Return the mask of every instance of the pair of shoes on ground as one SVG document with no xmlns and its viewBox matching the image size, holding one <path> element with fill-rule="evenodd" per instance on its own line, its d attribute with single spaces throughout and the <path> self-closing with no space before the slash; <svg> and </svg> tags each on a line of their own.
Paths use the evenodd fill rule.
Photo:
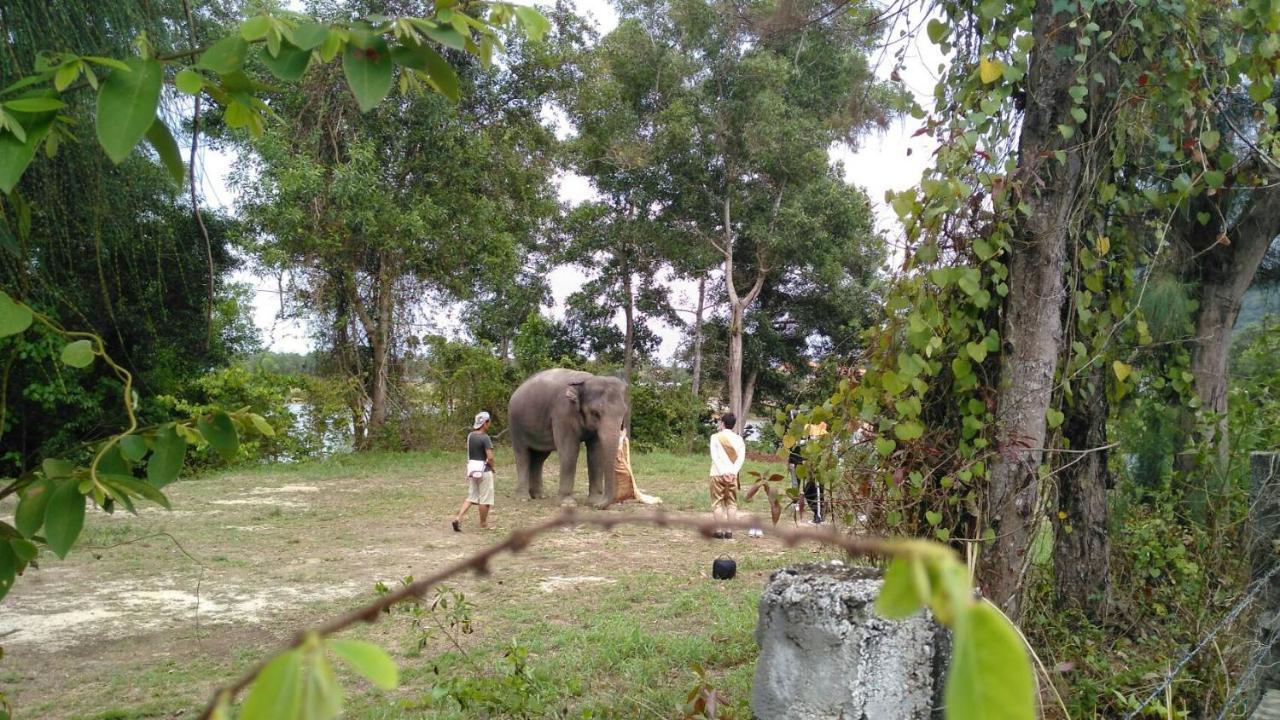
<svg viewBox="0 0 1280 720">
<path fill-rule="evenodd" d="M 717 530 L 712 533 L 713 538 L 720 539 L 732 539 L 734 534 L 730 531 L 721 531 Z"/>
<path fill-rule="evenodd" d="M 748 531 L 748 538 L 764 538 L 763 530 L 760 528 L 750 528 Z"/>
</svg>

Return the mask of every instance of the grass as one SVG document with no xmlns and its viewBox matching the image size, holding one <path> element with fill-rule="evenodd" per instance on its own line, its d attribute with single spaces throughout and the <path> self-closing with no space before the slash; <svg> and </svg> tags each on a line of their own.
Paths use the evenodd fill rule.
<svg viewBox="0 0 1280 720">
<path fill-rule="evenodd" d="M 257 466 L 206 475 L 171 486 L 174 514 L 150 510 L 137 517 L 90 513 L 80 547 L 64 561 L 42 556 L 42 569 L 19 580 L 0 615 L 0 632 L 10 623 L 20 631 L 8 639 L 0 687 L 27 718 L 169 718 L 194 716 L 214 687 L 232 679 L 298 631 L 373 598 L 374 582 L 423 575 L 497 540 L 499 535 L 475 532 L 474 510 L 462 534 L 453 533 L 446 522 L 464 496 L 457 453 L 376 453 L 291 465 Z M 608 532 L 586 527 L 560 530 L 543 537 L 520 556 L 499 558 L 487 577 L 459 577 L 449 585 L 468 599 L 473 632 L 450 637 L 427 616 L 428 640 L 420 652 L 410 616 L 401 612 L 350 632 L 390 650 L 402 668 L 402 686 L 391 693 L 376 692 L 346 673 L 348 718 L 572 717 L 577 718 L 671 717 L 697 679 L 691 669 L 697 663 L 744 717 L 756 652 L 752 637 L 758 596 L 770 572 L 789 563 L 814 560 L 813 549 L 788 549 L 771 539 L 713 544 L 689 533 L 625 525 Z M 632 457 L 640 488 L 663 497 L 667 511 L 707 512 L 707 458 L 654 453 Z M 536 522 L 557 512 L 554 500 L 520 501 L 511 496 L 514 473 L 508 452 L 499 452 L 496 520 L 504 532 Z M 44 637 L 33 633 L 43 619 L 90 608 L 116 614 Z M 739 578 L 725 584 L 708 579 L 710 561 L 724 552 L 740 560 Z M 168 604 L 139 604 L 138 597 L 166 597 L 188 598 Z M 578 498 L 586 493 L 585 462 L 579 465 Z M 200 627 L 189 600 L 200 589 Z M 777 472 L 782 468 L 752 462 L 747 469 Z M 644 512 L 630 504 L 607 512 Z M 751 509 L 764 514 L 762 499 Z"/>
</svg>

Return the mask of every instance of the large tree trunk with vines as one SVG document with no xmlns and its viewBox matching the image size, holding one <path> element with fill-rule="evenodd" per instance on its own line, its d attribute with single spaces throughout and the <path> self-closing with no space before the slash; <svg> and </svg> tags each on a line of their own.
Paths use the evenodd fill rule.
<svg viewBox="0 0 1280 720">
<path fill-rule="evenodd" d="M 1071 13 L 1055 14 L 1052 0 L 1038 0 L 1032 14 L 1037 43 L 1031 53 L 1027 80 L 1027 99 L 1019 145 L 1019 180 L 1031 212 L 1018 226 L 1010 248 L 1008 288 L 1002 332 L 1003 348 L 997 400 L 997 455 L 991 466 L 986 517 L 997 538 L 984 548 L 979 579 L 984 593 L 1016 620 L 1020 616 L 1023 579 L 1030 561 L 1030 550 L 1043 516 L 1038 471 L 1042 462 L 1047 433 L 1046 418 L 1063 341 L 1061 312 L 1066 293 L 1063 274 L 1067 243 L 1089 153 L 1099 152 L 1082 130 L 1068 144 L 1057 128 L 1070 122 L 1071 97 L 1068 92 L 1078 71 L 1075 61 L 1056 52 L 1056 45 L 1071 44 L 1078 31 L 1067 27 L 1075 19 Z M 1065 162 L 1058 162 L 1053 155 L 1056 150 L 1065 150 Z"/>
<path fill-rule="evenodd" d="M 1053 557 L 1056 597 L 1081 609 L 1093 620 L 1101 620 L 1105 614 L 1110 592 L 1107 492 L 1111 484 L 1107 463 L 1108 456 L 1106 424 L 1110 410 L 1106 392 L 1108 367 L 1104 364 L 1097 364 L 1084 382 L 1076 384 L 1076 399 L 1065 411 L 1063 435 L 1069 444 L 1068 452 L 1060 454 L 1056 469 L 1058 512 L 1055 516 Z"/>
<path fill-rule="evenodd" d="M 1199 304 L 1191 356 L 1191 369 L 1201 412 L 1212 415 L 1214 421 L 1203 430 L 1220 463 L 1225 463 L 1229 449 L 1227 430 L 1227 364 L 1231 335 L 1246 291 L 1250 286 L 1268 248 L 1280 232 L 1280 187 L 1274 185 L 1252 193 L 1249 205 L 1230 229 L 1221 235 L 1204 234 L 1192 243 L 1192 249 L 1197 255 L 1192 273 L 1199 281 Z M 1179 459 L 1180 469 L 1193 469 L 1194 457 L 1184 453 Z"/>
</svg>

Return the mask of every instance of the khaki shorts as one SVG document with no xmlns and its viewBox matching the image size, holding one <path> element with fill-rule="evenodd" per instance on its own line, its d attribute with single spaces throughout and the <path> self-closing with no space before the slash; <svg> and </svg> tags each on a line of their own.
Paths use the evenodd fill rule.
<svg viewBox="0 0 1280 720">
<path fill-rule="evenodd" d="M 494 473 L 491 471 L 485 471 L 480 478 L 474 478 L 468 477 L 469 491 L 467 500 L 473 504 L 493 506 L 494 502 Z"/>
<path fill-rule="evenodd" d="M 713 510 L 718 509 L 737 509 L 738 480 L 736 475 L 722 475 L 720 476 L 710 476 L 711 506 Z"/>
</svg>

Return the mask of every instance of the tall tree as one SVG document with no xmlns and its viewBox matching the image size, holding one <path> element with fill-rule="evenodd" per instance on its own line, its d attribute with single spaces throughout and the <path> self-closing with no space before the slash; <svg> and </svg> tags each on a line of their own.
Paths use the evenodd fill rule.
<svg viewBox="0 0 1280 720">
<path fill-rule="evenodd" d="M 637 142 L 649 143 L 663 160 L 660 188 L 669 222 L 714 248 L 719 258 L 728 317 L 727 389 L 730 409 L 744 417 L 749 411 L 743 367 L 746 316 L 770 278 L 780 276 L 800 263 L 807 239 L 792 220 L 802 216 L 810 192 L 828 181 L 827 149 L 835 142 L 854 142 L 862 131 L 887 120 L 895 95 L 874 81 L 864 56 L 877 36 L 874 11 L 868 4 L 843 5 L 835 11 L 825 2 L 747 2 L 739 0 L 640 0 L 620 3 L 622 21 L 611 37 L 622 48 L 611 57 L 610 74 L 637 84 L 635 112 L 647 120 Z M 625 159 L 627 146 L 616 147 Z"/>
<path fill-rule="evenodd" d="M 72 127 L 93 127 L 93 96 L 68 92 L 63 113 L 77 124 L 58 122 L 38 149 L 38 155 L 12 193 L 0 196 L 0 288 L 69 327 L 95 332 L 105 340 L 107 351 L 132 373 L 139 391 L 143 421 L 166 419 L 167 410 L 154 401 L 158 396 L 182 393 L 184 384 L 242 351 L 253 351 L 256 338 L 239 331 L 244 327 L 222 311 L 238 307 L 226 300 L 233 289 L 226 276 L 237 264 L 228 240 L 235 226 L 227 216 L 206 214 L 208 247 L 192 218 L 183 189 L 142 152 L 135 152 L 120 165 L 113 165 L 94 142 L 73 142 Z M 139 32 L 161 47 L 186 47 L 186 16 L 179 0 L 142 4 L 130 0 L 52 3 L 20 0 L 0 6 L 0 86 L 7 86 L 57 63 L 56 51 L 94 56 L 127 57 Z M 102 365 L 87 371 L 95 379 L 72 384 L 57 370 L 57 339 L 34 332 L 0 340 L 0 358 L 46 359 L 53 364 L 8 362 L 7 382 L 1 384 L 4 425 L 19 432 L 4 433 L 6 452 L 0 460 L 0 474 L 22 472 L 34 458 L 53 456 L 117 424 L 123 408 L 105 398 L 116 391 Z M 229 17 L 224 3 L 209 3 L 197 19 L 197 32 L 213 32 Z M 110 69 L 94 64 L 95 79 L 101 81 Z M 173 117 L 183 117 L 190 109 L 173 103 Z M 16 151 L 15 144 L 6 142 L 0 155 Z"/>
<path fill-rule="evenodd" d="M 511 63 L 489 72 L 458 55 L 453 59 L 467 85 L 462 105 L 454 105 L 438 95 L 412 92 L 411 82 L 401 79 L 399 100 L 361 114 L 350 96 L 337 90 L 345 82 L 339 69 L 328 65 L 309 74 L 298 91 L 280 96 L 281 107 L 299 120 L 292 128 L 273 128 L 253 144 L 257 159 L 251 170 L 238 174 L 243 213 L 255 230 L 253 249 L 264 266 L 292 268 L 294 306 L 313 317 L 343 370 L 358 380 L 352 406 L 361 447 L 371 447 L 390 416 L 394 364 L 413 316 L 423 300 L 463 298 L 492 283 L 492 276 L 519 263 L 525 238 L 546 231 L 556 210 L 551 187 L 553 138 L 538 120 L 538 98 L 560 67 L 547 61 L 542 46 L 512 40 Z"/>
</svg>

